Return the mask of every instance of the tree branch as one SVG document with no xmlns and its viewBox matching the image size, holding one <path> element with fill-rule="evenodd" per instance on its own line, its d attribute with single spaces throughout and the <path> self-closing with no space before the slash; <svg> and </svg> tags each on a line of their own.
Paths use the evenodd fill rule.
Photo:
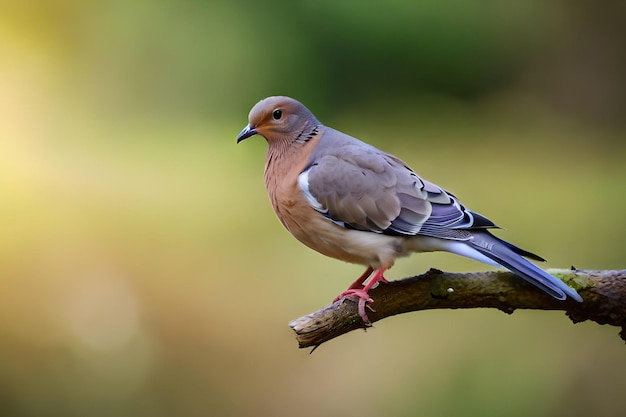
<svg viewBox="0 0 626 417">
<path fill-rule="evenodd" d="M 369 319 L 374 322 L 393 315 L 428 309 L 495 308 L 509 314 L 518 309 L 563 310 L 574 323 L 590 320 L 600 323 L 621 327 L 620 337 L 626 341 L 626 270 L 604 271 L 552 270 L 548 272 L 577 289 L 584 300 L 582 304 L 571 300 L 561 301 L 554 299 L 508 271 L 465 273 L 448 273 L 432 269 L 422 275 L 403 279 L 379 285 L 368 292 L 374 302 L 367 304 L 377 311 L 367 310 Z M 318 311 L 292 321 L 289 325 L 295 333 L 300 348 L 317 347 L 323 343 L 352 330 L 368 327 L 359 316 L 356 302 L 347 299 L 334 303 Z"/>
</svg>

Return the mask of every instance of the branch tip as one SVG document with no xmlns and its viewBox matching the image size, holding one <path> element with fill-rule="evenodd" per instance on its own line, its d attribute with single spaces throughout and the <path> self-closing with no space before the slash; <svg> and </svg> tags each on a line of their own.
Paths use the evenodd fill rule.
<svg viewBox="0 0 626 417">
<path fill-rule="evenodd" d="M 372 323 L 397 314 L 430 309 L 495 308 L 509 315 L 517 309 L 563 310 L 574 323 L 588 320 L 621 327 L 620 337 L 626 342 L 626 270 L 612 271 L 594 271 L 576 270 L 572 265 L 572 269 L 556 269 L 548 271 L 580 292 L 585 302 L 559 301 L 542 292 L 509 272 L 495 271 L 468 273 L 448 273 L 432 268 L 420 276 L 411 277 L 376 286 L 368 293 L 376 301 L 376 309 L 368 313 L 371 323 L 365 324 L 359 315 L 357 303 L 349 299 L 345 302 L 339 301 L 310 314 L 291 321 L 288 325 L 295 333 L 300 348 L 312 347 L 311 354 L 323 343 L 341 335 L 360 328 L 367 329 Z"/>
</svg>

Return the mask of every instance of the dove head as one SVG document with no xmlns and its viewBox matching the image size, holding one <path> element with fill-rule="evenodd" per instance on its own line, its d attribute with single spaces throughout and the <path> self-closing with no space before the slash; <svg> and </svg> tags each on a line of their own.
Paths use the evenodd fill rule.
<svg viewBox="0 0 626 417">
<path fill-rule="evenodd" d="M 269 97 L 257 103 L 251 110 L 249 114 L 249 124 L 242 130 L 237 139 L 237 144 L 245 139 L 258 134 L 264 137 L 270 145 L 277 142 L 296 140 L 300 136 L 307 133 L 319 124 L 314 115 L 302 104 L 296 100 L 288 97 L 280 96 Z"/>
</svg>

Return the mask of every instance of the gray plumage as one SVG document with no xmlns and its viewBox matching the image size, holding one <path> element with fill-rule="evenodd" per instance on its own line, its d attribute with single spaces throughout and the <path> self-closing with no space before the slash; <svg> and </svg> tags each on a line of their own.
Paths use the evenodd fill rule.
<svg viewBox="0 0 626 417">
<path fill-rule="evenodd" d="M 304 105 L 288 97 L 270 97 L 255 105 L 249 115 L 250 124 L 239 134 L 238 142 L 256 134 L 264 136 L 269 144 L 266 160 L 265 182 L 274 210 L 285 227 L 302 243 L 325 255 L 346 261 L 366 265 L 369 269 L 343 295 L 355 295 L 360 298 L 360 312 L 365 321 L 364 304 L 372 299 L 366 294 L 375 282 L 383 280 L 383 272 L 392 266 L 396 258 L 413 252 L 446 251 L 509 269 L 560 301 L 569 297 L 577 301 L 583 301 L 577 292 L 524 258 L 544 261 L 541 257 L 517 247 L 491 234 L 490 229 L 498 227 L 487 218 L 464 207 L 455 196 L 434 184 L 421 178 L 401 160 L 359 140 L 321 124 Z M 368 285 L 362 285 L 372 271 L 373 275 Z"/>
<path fill-rule="evenodd" d="M 455 196 L 434 184 L 421 178 L 401 160 L 359 140 L 327 127 L 325 133 L 310 156 L 305 170 L 308 181 L 308 192 L 318 204 L 316 208 L 321 214 L 342 227 L 376 233 L 405 236 L 427 236 L 441 239 L 461 242 L 493 261 L 497 265 L 505 267 L 557 299 L 564 300 L 568 296 L 578 301 L 583 301 L 576 291 L 527 260 L 523 256 L 539 261 L 544 259 L 492 235 L 487 229 L 498 227 L 487 218 L 464 207 Z M 463 254 L 473 258 L 470 254 Z"/>
</svg>

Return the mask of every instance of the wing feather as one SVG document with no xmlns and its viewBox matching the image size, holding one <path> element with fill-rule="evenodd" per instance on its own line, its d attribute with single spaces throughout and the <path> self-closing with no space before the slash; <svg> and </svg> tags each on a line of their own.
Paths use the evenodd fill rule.
<svg viewBox="0 0 626 417">
<path fill-rule="evenodd" d="M 310 157 L 308 165 L 299 177 L 299 185 L 312 207 L 339 225 L 354 229 L 396 235 L 423 235 L 458 240 L 468 240 L 472 235 L 467 231 L 476 228 L 483 229 L 497 227 L 484 217 L 465 208 L 455 196 L 434 184 L 422 179 L 402 161 L 371 146 L 332 129 L 328 128 Z"/>
</svg>

